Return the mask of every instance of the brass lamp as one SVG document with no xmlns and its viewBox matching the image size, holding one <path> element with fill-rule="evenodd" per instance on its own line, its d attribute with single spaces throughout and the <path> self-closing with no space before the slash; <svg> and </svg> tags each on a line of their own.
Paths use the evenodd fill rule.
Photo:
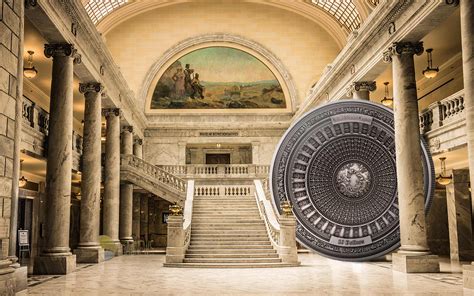
<svg viewBox="0 0 474 296">
<path fill-rule="evenodd" d="M 24 76 L 27 78 L 35 78 L 38 72 L 34 66 L 33 65 L 33 57 L 34 51 L 28 50 L 30 51 L 27 51 L 29 55 L 27 61 L 27 67 L 24 67 L 23 72 Z"/>
<path fill-rule="evenodd" d="M 286 200 L 282 202 L 280 206 L 283 213 L 285 217 L 291 216 L 292 212 L 292 207 L 288 200 Z"/>
<path fill-rule="evenodd" d="M 426 49 L 428 61 L 428 64 L 426 69 L 422 71 L 423 74 L 426 78 L 430 79 L 436 77 L 439 71 L 439 69 L 438 67 L 434 68 L 432 64 L 432 53 L 433 49 L 431 48 L 427 49 Z"/>
<path fill-rule="evenodd" d="M 437 180 L 438 184 L 445 186 L 450 184 L 452 181 L 452 176 L 447 176 L 446 171 L 446 167 L 445 163 L 446 157 L 442 157 L 440 158 L 439 158 L 441 162 L 441 172 L 436 178 L 436 182 Z"/>
<path fill-rule="evenodd" d="M 389 82 L 384 82 L 385 88 L 385 93 L 384 97 L 381 101 L 381 102 L 384 106 L 391 107 L 393 104 L 393 98 L 389 97 L 389 90 L 388 88 Z"/>
</svg>

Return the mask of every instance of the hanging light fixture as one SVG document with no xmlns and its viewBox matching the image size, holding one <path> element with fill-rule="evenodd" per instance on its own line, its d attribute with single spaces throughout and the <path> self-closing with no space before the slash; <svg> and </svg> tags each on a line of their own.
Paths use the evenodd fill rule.
<svg viewBox="0 0 474 296">
<path fill-rule="evenodd" d="M 446 167 L 445 163 L 446 157 L 441 157 L 440 159 L 439 157 L 441 164 L 441 173 L 436 177 L 436 181 L 441 185 L 445 186 L 450 184 L 452 181 L 452 176 L 447 176 L 446 171 Z"/>
<path fill-rule="evenodd" d="M 24 176 L 20 176 L 22 177 L 19 180 L 19 187 L 22 188 L 26 186 L 28 181 Z M 22 158 L 20 161 L 20 174 L 22 170 L 22 164 L 24 160 Z"/>
<path fill-rule="evenodd" d="M 392 106 L 393 102 L 393 98 L 390 98 L 389 95 L 389 90 L 388 88 L 389 82 L 384 82 L 385 88 L 385 93 L 384 97 L 381 101 L 381 103 L 385 106 L 389 107 Z"/>
<path fill-rule="evenodd" d="M 422 72 L 425 77 L 430 79 L 436 77 L 439 71 L 439 69 L 438 67 L 434 68 L 432 64 L 432 53 L 433 49 L 431 48 L 427 49 L 426 49 L 428 61 L 428 64 L 426 69 L 422 71 Z"/>
<path fill-rule="evenodd" d="M 38 71 L 36 69 L 33 65 L 33 57 L 34 51 L 28 50 L 30 51 L 27 51 L 29 55 L 27 61 L 27 67 L 24 67 L 23 72 L 24 76 L 27 78 L 33 78 L 37 75 Z"/>
</svg>

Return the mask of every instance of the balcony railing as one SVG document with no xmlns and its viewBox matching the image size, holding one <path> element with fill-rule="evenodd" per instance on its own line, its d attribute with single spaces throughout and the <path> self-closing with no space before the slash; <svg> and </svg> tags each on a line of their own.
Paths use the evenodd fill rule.
<svg viewBox="0 0 474 296">
<path fill-rule="evenodd" d="M 440 101 L 436 102 L 432 104 L 426 109 L 421 112 L 420 117 L 420 128 L 423 134 L 424 133 L 431 131 L 446 125 L 455 121 L 464 120 L 465 117 L 464 112 L 465 108 L 464 99 L 464 90 L 462 90 Z"/>
<path fill-rule="evenodd" d="M 267 178 L 269 173 L 269 166 L 265 165 L 245 164 L 238 165 L 159 165 L 158 167 L 172 174 L 185 178 L 219 178 L 223 177 L 230 178 L 247 178 L 251 179 L 260 178 Z"/>
</svg>

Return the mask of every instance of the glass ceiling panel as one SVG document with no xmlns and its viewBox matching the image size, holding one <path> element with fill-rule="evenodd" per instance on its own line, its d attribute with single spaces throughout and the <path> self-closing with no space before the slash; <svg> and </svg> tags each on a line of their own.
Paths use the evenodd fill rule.
<svg viewBox="0 0 474 296">
<path fill-rule="evenodd" d="M 93 23 L 96 24 L 106 16 L 116 9 L 117 9 L 126 4 L 129 0 L 91 0 L 84 6 Z"/>
<path fill-rule="evenodd" d="M 352 0 L 312 0 L 312 4 L 317 6 L 323 9 L 338 21 L 342 25 L 350 31 L 352 31 L 359 28 L 361 23 L 360 16 Z"/>
</svg>

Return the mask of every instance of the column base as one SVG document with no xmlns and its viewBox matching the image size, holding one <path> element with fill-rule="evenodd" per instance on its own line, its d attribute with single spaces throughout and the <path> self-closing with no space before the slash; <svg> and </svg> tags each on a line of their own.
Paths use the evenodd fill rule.
<svg viewBox="0 0 474 296">
<path fill-rule="evenodd" d="M 16 294 L 16 290 L 15 273 L 14 275 L 15 269 L 10 266 L 12 262 L 10 261 L 12 260 L 4 259 L 0 261 L 0 295 L 14 295 Z"/>
<path fill-rule="evenodd" d="M 474 289 L 474 265 L 470 264 L 472 265 L 463 265 L 463 287 L 467 289 Z"/>
<path fill-rule="evenodd" d="M 28 287 L 27 281 L 28 267 L 26 266 L 18 266 L 20 265 L 12 267 L 15 269 L 14 274 L 16 288 L 15 286 L 15 292 L 19 292 L 27 289 Z"/>
<path fill-rule="evenodd" d="M 104 261 L 105 260 L 104 249 L 101 247 L 97 248 L 80 248 L 76 249 L 73 251 L 77 258 L 77 263 L 99 263 Z"/>
<path fill-rule="evenodd" d="M 109 251 L 113 252 L 114 256 L 119 256 L 123 255 L 123 248 L 121 243 L 119 242 L 121 241 L 109 241 L 111 242 L 103 243 L 101 244 L 104 249 Z"/>
<path fill-rule="evenodd" d="M 45 255 L 41 255 L 35 258 L 34 265 L 34 274 L 53 275 L 61 275 L 68 274 L 72 272 L 76 269 L 76 255 L 69 255 L 51 256 Z"/>
<path fill-rule="evenodd" d="M 127 238 L 125 239 L 121 239 L 121 243 L 123 247 L 123 253 L 126 254 L 131 254 L 134 250 L 134 243 L 133 238 Z"/>
<path fill-rule="evenodd" d="M 437 255 L 425 254 L 421 254 L 419 255 L 415 254 L 393 253 L 392 256 L 392 269 L 396 271 L 407 273 L 438 273 L 440 270 L 439 263 L 439 259 Z"/>
</svg>

